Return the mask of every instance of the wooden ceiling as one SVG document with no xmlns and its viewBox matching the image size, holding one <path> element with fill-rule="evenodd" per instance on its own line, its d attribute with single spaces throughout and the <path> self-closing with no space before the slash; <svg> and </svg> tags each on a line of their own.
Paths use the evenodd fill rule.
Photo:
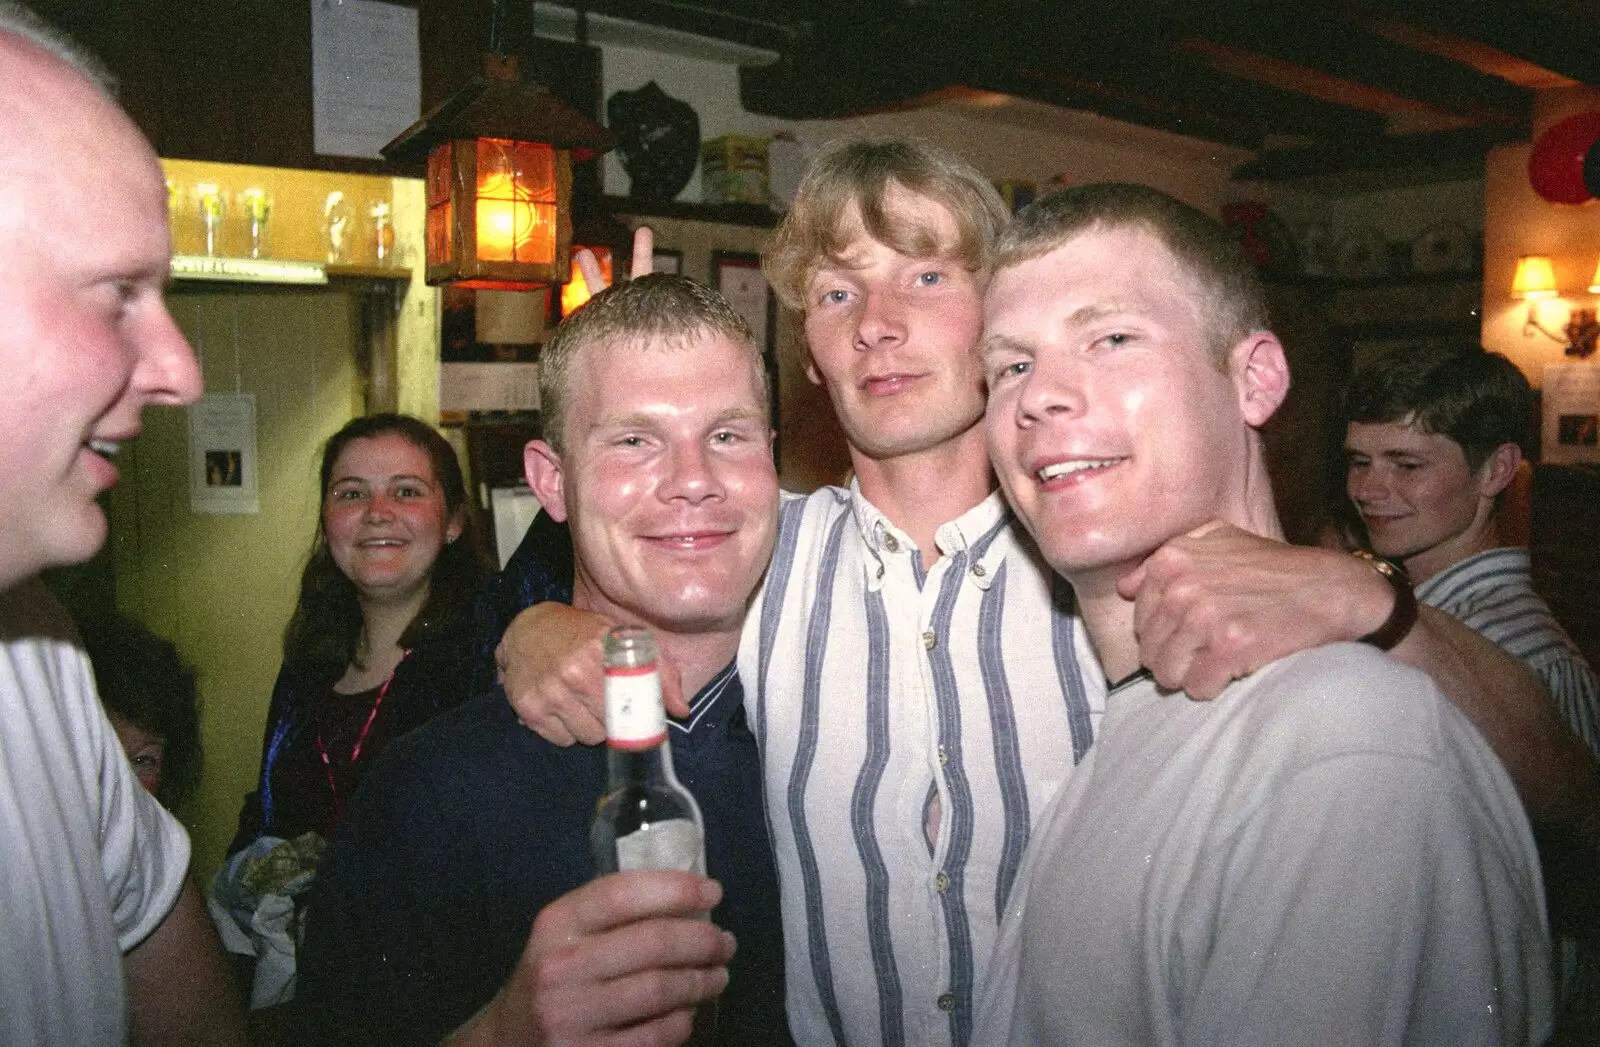
<svg viewBox="0 0 1600 1047">
<path fill-rule="evenodd" d="M 1488 147 L 1529 138 L 1533 94 L 1540 89 L 1600 83 L 1600 3 L 1595 0 L 855 0 L 592 0 L 588 11 L 768 49 L 781 56 L 775 63 L 741 69 L 742 102 L 749 111 L 792 119 L 839 117 L 899 107 L 962 90 L 1003 93 L 1253 150 L 1257 156 L 1235 173 L 1240 178 L 1286 180 L 1368 173 L 1444 177 L 1477 172 Z"/>
</svg>

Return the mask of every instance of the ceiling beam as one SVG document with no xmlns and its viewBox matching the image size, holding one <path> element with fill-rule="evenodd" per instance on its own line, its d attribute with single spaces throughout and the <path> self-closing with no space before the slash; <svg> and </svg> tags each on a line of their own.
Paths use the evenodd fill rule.
<svg viewBox="0 0 1600 1047">
<path fill-rule="evenodd" d="M 1232 171 L 1234 180 L 1274 182 L 1300 180 L 1321 176 L 1410 170 L 1449 173 L 1451 177 L 1474 177 L 1482 175 L 1484 158 L 1490 148 L 1518 139 L 1506 131 L 1493 128 L 1470 128 L 1436 133 L 1381 137 L 1370 141 L 1321 144 L 1309 148 L 1266 151 Z"/>
</svg>

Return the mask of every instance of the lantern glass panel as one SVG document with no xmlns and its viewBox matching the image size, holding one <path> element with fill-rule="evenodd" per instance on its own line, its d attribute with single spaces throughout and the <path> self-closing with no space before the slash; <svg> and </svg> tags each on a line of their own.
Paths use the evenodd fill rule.
<svg viewBox="0 0 1600 1047">
<path fill-rule="evenodd" d="M 545 144 L 486 138 L 477 140 L 477 258 L 482 261 L 552 264 L 556 255 L 556 184 L 554 147 Z"/>
</svg>

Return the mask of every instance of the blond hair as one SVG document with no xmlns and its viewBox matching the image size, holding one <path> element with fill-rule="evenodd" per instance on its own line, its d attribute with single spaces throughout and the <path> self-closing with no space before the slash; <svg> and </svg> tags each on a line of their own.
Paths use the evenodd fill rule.
<svg viewBox="0 0 1600 1047">
<path fill-rule="evenodd" d="M 771 395 L 765 364 L 749 325 L 718 292 L 685 277 L 669 274 L 653 274 L 634 279 L 601 291 L 575 313 L 564 320 L 539 356 L 539 387 L 543 438 L 559 455 L 565 448 L 564 423 L 575 359 L 597 345 L 623 346 L 642 352 L 647 349 L 684 348 L 709 337 L 724 337 L 745 351 L 759 381 L 763 412 L 769 412 Z M 626 374 L 597 376 L 601 380 L 628 381 Z"/>
<path fill-rule="evenodd" d="M 1043 256 L 1083 233 L 1128 228 L 1144 230 L 1160 241 L 1194 282 L 1199 293 L 1196 302 L 1207 331 L 1214 362 L 1224 367 L 1230 348 L 1254 332 L 1270 327 L 1265 293 L 1257 273 L 1238 244 L 1218 221 L 1166 194 L 1141 184 L 1102 183 L 1073 187 L 1035 202 L 1021 212 L 1001 236 L 994 263 L 995 272 Z"/>
<path fill-rule="evenodd" d="M 954 152 L 913 141 L 845 139 L 828 144 L 812 161 L 798 189 L 793 207 L 779 226 L 762 265 L 779 300 L 788 308 L 803 309 L 805 288 L 814 272 L 826 262 L 839 260 L 855 231 L 844 226 L 843 216 L 852 203 L 858 207 L 866 234 L 908 257 L 948 256 L 970 271 L 987 276 L 995 243 L 1010 217 L 1002 198 L 987 178 Z M 895 186 L 942 205 L 956 221 L 956 242 L 943 243 L 936 230 L 916 219 L 893 213 L 887 205 L 888 194 Z"/>
</svg>

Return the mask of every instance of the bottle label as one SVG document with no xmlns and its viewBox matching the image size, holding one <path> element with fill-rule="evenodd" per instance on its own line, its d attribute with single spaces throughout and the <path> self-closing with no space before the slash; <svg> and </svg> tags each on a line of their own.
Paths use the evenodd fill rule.
<svg viewBox="0 0 1600 1047">
<path fill-rule="evenodd" d="M 612 747 L 631 751 L 656 747 L 666 736 L 666 723 L 661 694 L 659 674 L 655 665 L 639 669 L 607 669 L 605 679 L 606 724 L 608 744 Z"/>
<path fill-rule="evenodd" d="M 649 825 L 616 841 L 619 870 L 645 869 L 660 870 L 680 870 L 704 875 L 703 852 L 699 830 L 693 821 L 686 819 L 672 819 Z"/>
</svg>

